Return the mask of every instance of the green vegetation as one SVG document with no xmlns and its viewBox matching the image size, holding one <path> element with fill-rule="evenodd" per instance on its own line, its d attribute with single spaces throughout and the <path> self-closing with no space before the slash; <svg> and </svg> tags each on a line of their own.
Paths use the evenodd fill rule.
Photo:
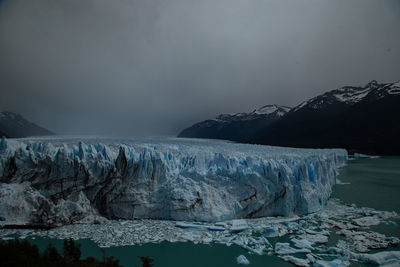
<svg viewBox="0 0 400 267">
<path fill-rule="evenodd" d="M 60 255 L 57 249 L 50 244 L 43 253 L 40 253 L 38 247 L 25 240 L 21 241 L 16 239 L 6 242 L 0 242 L 0 265 L 3 267 L 40 267 L 44 266 L 53 267 L 87 267 L 85 266 L 94 267 L 121 267 L 118 260 L 113 257 L 107 257 L 104 250 L 102 250 L 102 260 L 100 261 L 93 257 L 89 257 L 85 259 L 81 259 L 81 252 L 80 245 L 75 243 L 72 239 L 64 240 L 63 255 Z M 154 266 L 152 257 L 139 257 L 143 267 L 150 267 Z"/>
</svg>

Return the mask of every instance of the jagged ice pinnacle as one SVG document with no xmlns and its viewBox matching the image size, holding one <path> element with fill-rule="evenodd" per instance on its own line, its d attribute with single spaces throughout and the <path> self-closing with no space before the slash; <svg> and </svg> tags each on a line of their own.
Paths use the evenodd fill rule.
<svg viewBox="0 0 400 267">
<path fill-rule="evenodd" d="M 222 141 L 179 139 L 123 139 L 75 138 L 39 138 L 8 140 L 4 138 L 0 141 L 0 218 L 3 222 L 14 223 L 35 223 L 49 225 L 57 225 L 73 223 L 86 218 L 130 219 L 141 218 L 204 221 L 217 221 L 242 218 L 299 214 L 304 214 L 317 211 L 325 205 L 331 193 L 331 187 L 335 184 L 338 168 L 344 165 L 347 159 L 347 151 L 340 149 L 300 149 L 229 143 Z"/>
</svg>

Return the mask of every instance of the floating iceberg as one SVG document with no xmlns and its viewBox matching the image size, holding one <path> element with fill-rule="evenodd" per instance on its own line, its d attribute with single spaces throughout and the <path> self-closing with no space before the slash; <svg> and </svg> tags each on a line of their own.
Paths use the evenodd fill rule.
<svg viewBox="0 0 400 267">
<path fill-rule="evenodd" d="M 293 242 L 295 247 L 302 249 L 304 248 L 305 249 L 313 250 L 313 248 L 314 242 L 312 242 L 306 239 L 301 239 L 293 238 L 291 241 Z"/>
<path fill-rule="evenodd" d="M 349 266 L 350 264 L 346 259 L 340 258 L 341 259 L 336 259 L 331 261 L 317 260 L 314 265 L 316 267 L 342 267 Z"/>
<path fill-rule="evenodd" d="M 237 258 L 237 263 L 240 264 L 245 265 L 249 265 L 250 263 L 248 259 L 243 255 L 239 255 Z"/>
<path fill-rule="evenodd" d="M 354 153 L 353 156 L 355 158 L 379 158 L 380 156 L 373 155 L 369 155 L 358 153 Z"/>
<path fill-rule="evenodd" d="M 300 266 L 305 267 L 310 266 L 309 263 L 310 263 L 308 259 L 303 259 L 288 255 L 279 257 L 286 261 L 292 263 L 296 266 Z"/>
<path fill-rule="evenodd" d="M 23 223 L 30 223 L 60 225 L 77 222 L 88 216 L 95 218 L 102 216 L 109 219 L 136 219 L 140 218 L 214 222 L 242 218 L 254 218 L 266 216 L 286 216 L 294 214 L 305 214 L 320 210 L 326 203 L 331 193 L 331 187 L 335 184 L 338 168 L 346 164 L 347 151 L 339 149 L 299 149 L 229 143 L 221 141 L 175 139 L 144 139 L 50 138 L 44 139 L 38 138 L 10 140 L 3 138 L 0 142 L 0 215 L 5 222 L 11 219 Z M 15 204 L 6 200 L 14 197 L 18 200 Z"/>
<path fill-rule="evenodd" d="M 248 227 L 248 225 L 246 221 L 242 219 L 237 219 L 232 221 L 232 225 L 230 229 L 231 232 L 236 233 L 246 230 Z"/>
<path fill-rule="evenodd" d="M 381 252 L 373 254 L 357 254 L 355 257 L 356 259 L 366 263 L 369 263 L 382 266 L 400 266 L 400 251 L 383 251 L 385 252 Z"/>
<path fill-rule="evenodd" d="M 275 244 L 275 253 L 278 254 L 286 254 L 303 253 L 307 253 L 311 252 L 311 250 L 307 248 L 303 248 L 305 247 L 298 249 L 292 248 L 289 243 L 279 243 L 279 242 Z"/>
</svg>

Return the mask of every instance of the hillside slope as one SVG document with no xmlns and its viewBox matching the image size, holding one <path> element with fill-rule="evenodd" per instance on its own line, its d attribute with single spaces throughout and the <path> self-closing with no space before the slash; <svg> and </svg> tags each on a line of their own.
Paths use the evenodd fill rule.
<svg viewBox="0 0 400 267">
<path fill-rule="evenodd" d="M 9 111 L 0 112 L 0 136 L 3 136 L 11 138 L 18 138 L 32 136 L 38 136 L 53 135 L 54 133 L 31 122 L 27 120 L 20 115 Z"/>
</svg>

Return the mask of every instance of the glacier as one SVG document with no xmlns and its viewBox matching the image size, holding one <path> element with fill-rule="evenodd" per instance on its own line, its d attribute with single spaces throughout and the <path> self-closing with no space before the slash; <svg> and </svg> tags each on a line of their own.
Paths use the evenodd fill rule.
<svg viewBox="0 0 400 267">
<path fill-rule="evenodd" d="M 215 222 L 233 219 L 299 215 L 315 212 L 325 206 L 330 196 L 339 168 L 345 165 L 347 160 L 347 151 L 342 149 L 301 149 L 230 143 L 223 141 L 166 138 L 122 139 L 87 137 L 46 137 L 48 138 L 0 139 L 0 224 L 37 224 L 58 226 L 82 221 L 100 223 L 107 219 L 158 219 Z"/>
</svg>

